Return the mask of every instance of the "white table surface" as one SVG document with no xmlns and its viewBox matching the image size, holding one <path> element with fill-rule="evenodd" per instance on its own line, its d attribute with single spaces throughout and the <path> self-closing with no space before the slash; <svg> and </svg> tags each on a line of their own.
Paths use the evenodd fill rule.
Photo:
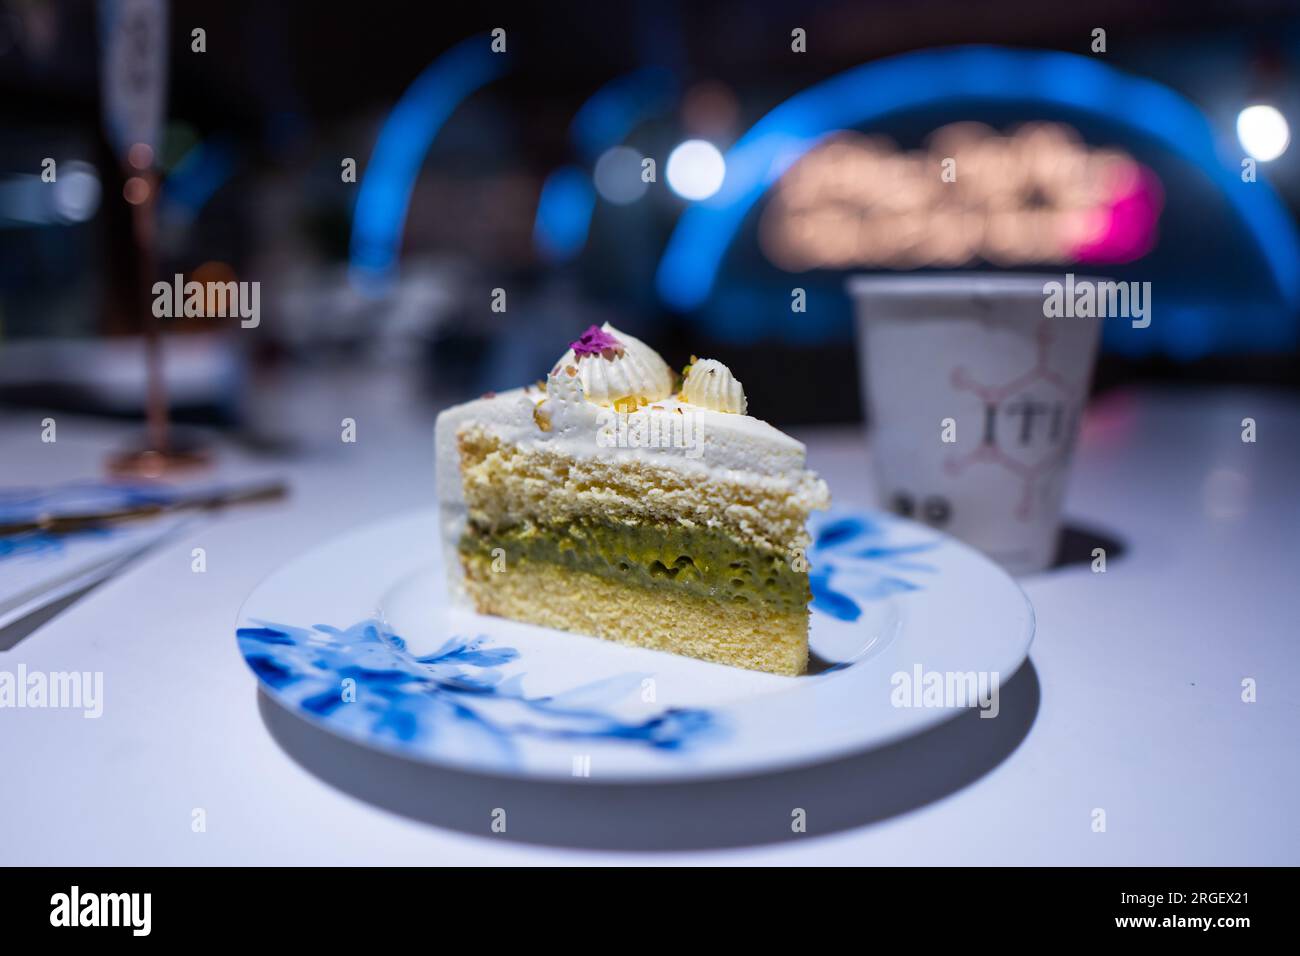
<svg viewBox="0 0 1300 956">
<path fill-rule="evenodd" d="M 255 413 L 292 426 L 309 453 L 282 467 L 225 448 L 222 475 L 284 474 L 294 485 L 289 501 L 229 513 L 152 554 L 45 623 L 0 658 L 0 669 L 103 671 L 105 704 L 98 721 L 74 711 L 0 709 L 0 864 L 464 863 L 1300 864 L 1300 587 L 1300 403 L 1292 396 L 1246 390 L 1150 390 L 1112 394 L 1095 403 L 1085 426 L 1067 506 L 1068 517 L 1123 542 L 1103 575 L 1078 564 L 1021 581 L 1038 614 L 1031 666 L 1004 689 L 1000 720 L 957 720 L 921 739 L 834 764 L 767 777 L 687 786 L 610 788 L 593 783 L 542 785 L 469 777 L 370 755 L 303 725 L 262 699 L 232 637 L 236 612 L 251 588 L 282 563 L 344 531 L 432 501 L 431 411 L 372 381 L 287 391 Z M 91 477 L 125 433 L 122 425 L 59 415 L 57 444 L 40 443 L 41 410 L 0 412 L 0 485 L 40 484 Z M 856 428 L 800 432 L 839 503 L 869 503 L 866 447 Z M 358 444 L 339 443 L 339 419 L 358 419 Z M 1257 419 L 1258 442 L 1240 441 L 1242 417 Z M 807 813 L 808 833 L 789 832 L 794 807 Z M 208 572 L 192 573 L 190 552 L 205 547 Z M 489 831 L 496 807 L 507 809 L 507 834 Z M 1242 702 L 1242 679 L 1256 680 L 1258 701 Z M 206 813 L 206 832 L 191 830 L 193 809 Z M 1106 812 L 1106 832 L 1093 832 L 1093 809 Z"/>
</svg>

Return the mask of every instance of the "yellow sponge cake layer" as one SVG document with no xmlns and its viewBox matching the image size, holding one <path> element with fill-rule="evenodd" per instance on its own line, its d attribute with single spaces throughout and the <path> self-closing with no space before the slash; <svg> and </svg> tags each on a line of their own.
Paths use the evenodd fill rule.
<svg viewBox="0 0 1300 956">
<path fill-rule="evenodd" d="M 719 601 L 679 590 L 630 586 L 602 576 L 549 563 L 519 559 L 494 572 L 491 559 L 480 555 L 464 555 L 464 586 L 478 611 L 533 624 L 595 636 L 623 644 L 669 652 L 724 664 L 785 675 L 798 675 L 806 670 L 808 610 L 775 611 L 746 601 Z"/>
</svg>

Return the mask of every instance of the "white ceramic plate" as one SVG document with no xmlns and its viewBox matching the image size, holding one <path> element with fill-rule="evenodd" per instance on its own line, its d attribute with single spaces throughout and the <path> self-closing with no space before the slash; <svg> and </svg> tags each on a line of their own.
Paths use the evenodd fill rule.
<svg viewBox="0 0 1300 956">
<path fill-rule="evenodd" d="M 1024 662 L 1033 634 L 1033 613 L 1023 593 L 1003 571 L 969 548 L 920 525 L 876 513 L 841 511 L 816 519 L 810 559 L 814 597 L 810 636 L 814 662 L 808 675 L 791 678 L 752 672 L 465 612 L 448 606 L 437 549 L 435 513 L 416 513 L 360 530 L 302 556 L 261 583 L 241 610 L 237 636 L 240 650 L 269 694 L 283 706 L 326 729 L 369 746 L 440 765 L 511 776 L 609 781 L 664 781 L 768 772 L 881 746 L 955 716 L 970 705 L 996 713 L 995 691 Z"/>
</svg>

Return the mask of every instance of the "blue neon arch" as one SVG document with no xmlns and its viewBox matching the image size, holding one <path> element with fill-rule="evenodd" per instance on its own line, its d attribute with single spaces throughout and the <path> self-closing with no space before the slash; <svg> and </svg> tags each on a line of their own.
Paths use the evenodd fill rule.
<svg viewBox="0 0 1300 956">
<path fill-rule="evenodd" d="M 1193 103 L 1157 82 L 1132 76 L 1094 59 L 1061 52 L 1015 50 L 989 46 L 969 46 L 904 54 L 854 68 L 793 96 L 765 115 L 727 152 L 724 185 L 716 195 L 687 209 L 678 221 L 659 264 L 655 285 L 664 302 L 685 312 L 703 305 L 708 300 L 724 255 L 750 209 L 797 159 L 829 134 L 906 111 L 941 105 L 1028 103 L 1073 109 L 1111 120 L 1149 138 L 1202 170 L 1223 193 L 1252 235 L 1281 296 L 1294 308 L 1300 305 L 1300 241 L 1290 214 L 1267 182 L 1242 183 L 1238 157 L 1219 153 L 1210 123 Z"/>
<path fill-rule="evenodd" d="M 395 273 L 409 204 L 414 185 L 434 138 L 455 109 L 472 93 L 508 71 L 508 54 L 491 52 L 491 38 L 483 34 L 463 40 L 430 63 L 404 92 L 384 122 L 362 177 L 354 211 L 350 247 L 350 276 L 355 286 L 369 293 L 385 290 Z"/>
</svg>

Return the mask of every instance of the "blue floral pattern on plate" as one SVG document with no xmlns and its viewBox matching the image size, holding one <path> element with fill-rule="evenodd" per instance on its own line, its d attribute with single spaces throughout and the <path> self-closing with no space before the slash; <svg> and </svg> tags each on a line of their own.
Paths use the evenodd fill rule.
<svg viewBox="0 0 1300 956">
<path fill-rule="evenodd" d="M 904 543 L 893 540 L 898 525 L 890 520 L 861 513 L 826 517 L 816 524 L 809 559 L 810 584 L 813 596 L 811 607 L 841 621 L 856 621 L 862 614 L 861 602 L 882 600 L 892 595 L 922 589 L 914 574 L 936 572 L 934 566 L 914 558 L 934 548 L 939 539 Z"/>
<path fill-rule="evenodd" d="M 611 740 L 665 750 L 680 749 L 717 730 L 711 713 L 697 709 L 669 709 L 643 720 L 618 719 L 608 707 L 640 689 L 644 674 L 626 674 L 581 686 L 561 695 L 530 697 L 522 690 L 522 673 L 505 678 L 499 668 L 520 658 L 515 648 L 490 646 L 486 638 L 452 638 L 432 654 L 417 656 L 407 652 L 405 641 L 373 618 L 343 629 L 322 625 L 306 628 L 262 622 L 236 630 L 241 650 L 253 671 L 270 688 L 311 715 L 362 736 L 385 738 L 398 745 L 427 740 L 454 726 L 456 733 L 509 759 L 518 736 L 574 741 Z"/>
</svg>

